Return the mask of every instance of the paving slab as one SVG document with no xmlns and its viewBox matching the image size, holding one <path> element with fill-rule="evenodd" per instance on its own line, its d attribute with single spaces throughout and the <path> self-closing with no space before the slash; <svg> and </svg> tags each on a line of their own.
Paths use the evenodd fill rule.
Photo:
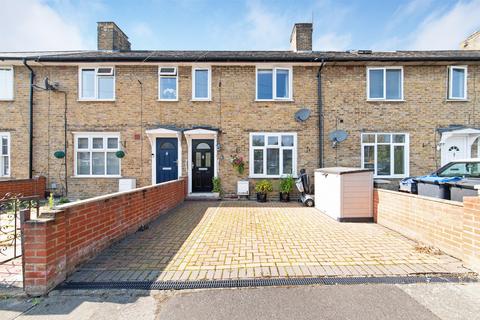
<svg viewBox="0 0 480 320">
<path fill-rule="evenodd" d="M 471 272 L 462 266 L 461 262 L 451 256 L 419 250 L 418 244 L 393 231 L 373 223 L 340 223 L 312 208 L 303 207 L 297 203 L 281 203 L 277 202 L 261 203 L 252 202 L 188 201 L 150 224 L 148 229 L 134 234 L 115 244 L 84 265 L 67 280 L 71 282 L 86 280 L 94 282 L 115 281 L 190 280 L 205 280 L 288 277 L 357 276 L 396 276 L 426 274 L 463 274 Z"/>
</svg>

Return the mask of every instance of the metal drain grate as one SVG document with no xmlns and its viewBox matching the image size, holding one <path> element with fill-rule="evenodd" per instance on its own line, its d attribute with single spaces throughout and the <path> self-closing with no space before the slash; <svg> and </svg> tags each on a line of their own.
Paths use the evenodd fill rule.
<svg viewBox="0 0 480 320">
<path fill-rule="evenodd" d="M 66 282 L 58 286 L 57 289 L 65 290 L 74 289 L 127 289 L 150 290 L 173 290 L 196 289 L 221 288 L 250 287 L 273 286 L 286 286 L 309 285 L 319 284 L 322 285 L 342 285 L 365 284 L 400 284 L 423 283 L 449 283 L 476 282 L 479 280 L 475 277 L 435 276 L 407 276 L 403 277 L 334 277 L 312 278 L 283 278 L 261 279 L 214 280 L 188 281 L 136 281 L 114 282 Z"/>
</svg>

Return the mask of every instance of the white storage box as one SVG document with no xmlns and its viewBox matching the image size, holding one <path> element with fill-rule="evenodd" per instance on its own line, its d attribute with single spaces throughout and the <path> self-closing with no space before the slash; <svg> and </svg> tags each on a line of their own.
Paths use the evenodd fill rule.
<svg viewBox="0 0 480 320">
<path fill-rule="evenodd" d="M 321 168 L 315 171 L 315 207 L 322 212 L 339 221 L 345 221 L 349 222 L 358 221 L 373 221 L 373 170 L 369 169 L 341 167 Z"/>
<path fill-rule="evenodd" d="M 119 179 L 119 192 L 126 191 L 128 191 L 136 188 L 136 179 Z"/>
<path fill-rule="evenodd" d="M 248 180 L 246 181 L 238 181 L 237 184 L 237 195 L 244 195 L 248 196 L 249 194 L 249 182 Z"/>
</svg>

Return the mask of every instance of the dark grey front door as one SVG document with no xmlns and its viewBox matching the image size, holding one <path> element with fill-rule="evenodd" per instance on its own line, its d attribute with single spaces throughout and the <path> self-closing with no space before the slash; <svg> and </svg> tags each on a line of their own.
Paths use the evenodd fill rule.
<svg viewBox="0 0 480 320">
<path fill-rule="evenodd" d="M 178 177 L 178 142 L 176 138 L 156 138 L 156 183 L 159 183 L 177 179 Z"/>
<path fill-rule="evenodd" d="M 201 139 L 203 140 L 192 140 L 192 192 L 211 192 L 213 187 L 212 180 L 214 176 L 214 140 Z"/>
</svg>

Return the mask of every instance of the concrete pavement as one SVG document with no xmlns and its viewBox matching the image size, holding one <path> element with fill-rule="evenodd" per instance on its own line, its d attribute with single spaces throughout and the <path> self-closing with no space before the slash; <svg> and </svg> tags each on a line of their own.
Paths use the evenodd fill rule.
<svg viewBox="0 0 480 320">
<path fill-rule="evenodd" d="M 105 291 L 54 291 L 47 297 L 36 299 L 5 299 L 0 301 L 0 320 L 27 319 L 134 319 L 138 320 L 149 319 L 206 319 L 210 320 L 225 319 L 397 319 L 478 319 L 480 312 L 480 283 L 470 283 L 468 284 L 425 284 L 403 285 L 358 285 L 279 287 L 184 291 L 135 291 L 131 290 Z"/>
</svg>

